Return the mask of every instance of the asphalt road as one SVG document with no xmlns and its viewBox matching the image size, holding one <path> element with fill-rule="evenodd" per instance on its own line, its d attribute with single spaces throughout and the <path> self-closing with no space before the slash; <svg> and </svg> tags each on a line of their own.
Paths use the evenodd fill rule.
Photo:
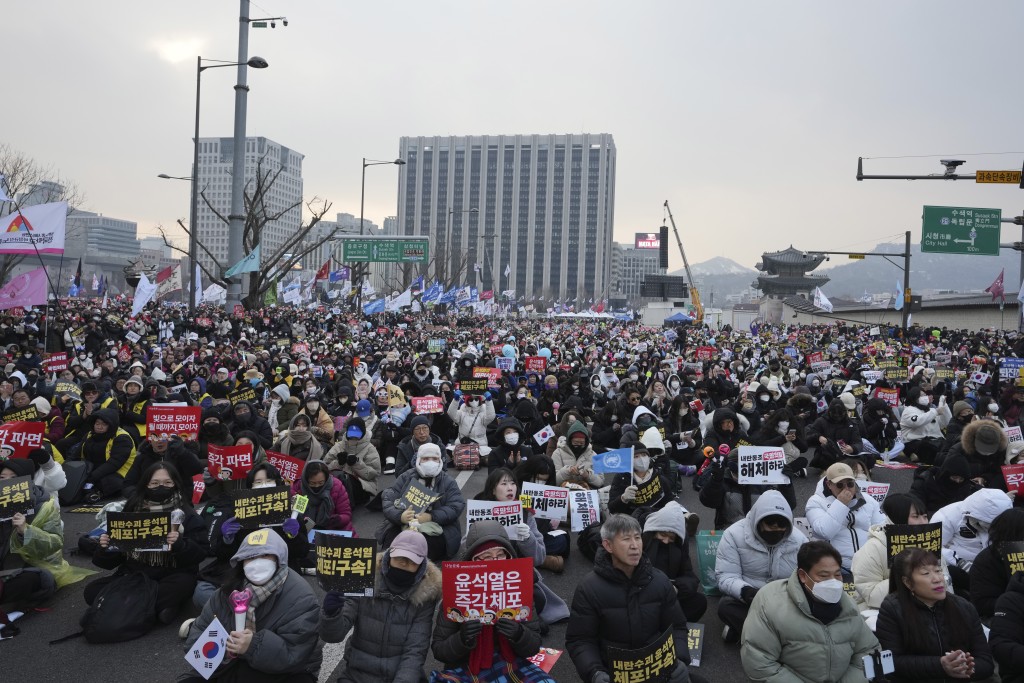
<svg viewBox="0 0 1024 683">
<path fill-rule="evenodd" d="M 183 641 L 177 637 L 177 624 L 156 629 L 140 639 L 118 644 L 92 645 L 80 638 L 50 646 L 48 641 L 79 631 L 78 622 L 86 607 L 82 594 L 83 582 L 59 591 L 46 611 L 27 615 L 18 622 L 22 632 L 19 636 L 0 642 L 0 657 L 4 683 L 107 683 L 111 681 L 172 681 L 191 668 L 184 661 Z M 708 681 L 747 681 L 741 668 L 738 645 L 725 645 L 721 639 L 722 624 L 717 617 L 717 598 L 709 598 L 709 607 L 702 620 L 706 635 L 701 666 L 695 670 Z M 569 603 L 577 583 L 591 568 L 591 564 L 576 550 L 574 542 L 572 555 L 562 576 L 543 571 L 545 582 Z M 70 553 L 76 546 L 78 536 L 96 526 L 93 514 L 64 512 L 66 556 L 72 564 L 91 567 L 89 560 Z M 872 474 L 877 481 L 892 482 L 892 492 L 909 490 L 913 472 L 909 470 L 888 470 L 876 467 Z M 702 506 L 687 480 L 680 501 L 686 508 L 701 515 L 701 529 L 713 528 L 713 511 Z M 342 644 L 326 644 L 320 681 L 334 681 L 339 674 Z M 360 536 L 371 537 L 383 514 L 357 509 L 354 522 Z M 482 487 L 486 472 L 461 472 L 458 481 L 467 498 L 474 497 Z M 559 682 L 576 683 L 580 681 L 567 655 L 562 655 L 551 674 Z M 803 515 L 803 503 L 813 492 L 814 478 L 797 480 L 798 516 Z M 565 624 L 553 626 L 544 642 L 545 647 L 564 648 Z M 431 657 L 427 659 L 426 670 L 438 665 Z M 692 542 L 690 548 L 694 568 L 697 564 Z M 311 576 L 309 580 L 318 594 L 322 593 Z M 388 486 L 393 478 L 387 475 L 382 483 Z"/>
</svg>

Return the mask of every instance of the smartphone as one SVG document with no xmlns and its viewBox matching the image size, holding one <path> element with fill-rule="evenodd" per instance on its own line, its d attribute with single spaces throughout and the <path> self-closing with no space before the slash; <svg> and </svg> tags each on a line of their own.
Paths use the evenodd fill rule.
<svg viewBox="0 0 1024 683">
<path fill-rule="evenodd" d="M 790 429 L 787 431 L 787 435 L 791 435 L 795 436 L 796 432 L 796 430 L 794 429 Z"/>
<path fill-rule="evenodd" d="M 845 441 L 841 439 L 840 439 L 836 441 L 838 445 L 841 449 L 846 449 L 847 445 Z"/>
</svg>

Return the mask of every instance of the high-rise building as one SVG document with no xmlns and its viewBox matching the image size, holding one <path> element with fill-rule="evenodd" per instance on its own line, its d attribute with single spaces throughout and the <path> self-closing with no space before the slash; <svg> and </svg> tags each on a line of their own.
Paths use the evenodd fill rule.
<svg viewBox="0 0 1024 683">
<path fill-rule="evenodd" d="M 302 167 L 303 155 L 264 137 L 248 137 L 246 141 L 245 162 L 245 193 L 250 196 L 262 185 L 261 204 L 266 207 L 267 214 L 277 217 L 263 227 L 260 243 L 262 255 L 265 261 L 301 227 L 303 190 Z M 228 263 L 228 225 L 217 213 L 227 219 L 230 213 L 232 176 L 233 138 L 200 138 L 198 188 L 208 199 L 212 210 L 202 198 L 198 198 L 198 258 L 206 268 L 213 268 L 213 262 L 204 250 L 208 250 L 226 269 L 235 264 Z M 257 173 L 264 179 L 261 184 L 257 179 Z"/>
<path fill-rule="evenodd" d="M 431 237 L 430 275 L 441 277 L 447 284 L 470 283 L 498 292 L 512 288 L 519 297 L 567 300 L 607 296 L 611 274 L 616 152 L 611 134 L 436 137 L 401 137 L 400 158 L 406 161 L 399 175 L 398 231 L 404 235 L 427 235 Z"/>
<path fill-rule="evenodd" d="M 118 219 L 87 211 L 74 210 L 67 217 L 67 232 L 83 232 L 86 238 L 86 259 L 93 255 L 127 260 L 133 260 L 140 255 L 140 243 L 137 237 L 137 222 Z"/>
<path fill-rule="evenodd" d="M 616 244 L 616 251 L 618 255 L 616 272 L 617 278 L 613 284 L 617 285 L 617 292 L 633 305 L 639 305 L 641 297 L 641 286 L 646 276 L 664 274 L 665 270 L 660 267 L 659 249 L 640 249 Z"/>
</svg>

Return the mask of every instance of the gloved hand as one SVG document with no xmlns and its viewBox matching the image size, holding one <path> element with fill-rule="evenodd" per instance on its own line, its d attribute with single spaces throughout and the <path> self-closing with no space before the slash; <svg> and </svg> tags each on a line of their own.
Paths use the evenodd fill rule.
<svg viewBox="0 0 1024 683">
<path fill-rule="evenodd" d="M 282 529 L 289 538 L 294 538 L 299 534 L 300 524 L 298 519 L 289 518 L 283 522 Z"/>
<path fill-rule="evenodd" d="M 348 454 L 346 459 L 346 463 L 350 466 L 352 466 L 356 464 L 357 460 L 357 458 L 355 454 Z"/>
<path fill-rule="evenodd" d="M 591 683 L 610 683 L 610 678 L 608 673 L 603 671 L 596 671 L 592 677 Z"/>
<path fill-rule="evenodd" d="M 236 534 L 241 530 L 241 526 L 236 517 L 232 516 L 224 521 L 221 525 L 220 529 L 223 539 L 228 543 L 232 543 Z"/>
<path fill-rule="evenodd" d="M 342 593 L 335 591 L 329 591 L 324 595 L 323 604 L 322 602 L 323 611 L 329 616 L 335 616 L 343 607 L 347 598 Z"/>
<path fill-rule="evenodd" d="M 28 458 L 36 464 L 39 469 L 43 469 L 52 459 L 49 453 L 45 450 L 41 448 L 36 448 L 29 452 Z"/>
<path fill-rule="evenodd" d="M 638 491 L 638 487 L 634 485 L 629 485 L 623 492 L 621 496 L 621 500 L 626 503 L 632 503 L 635 499 L 637 495 Z"/>
<path fill-rule="evenodd" d="M 741 598 L 746 605 L 750 605 L 758 592 L 758 589 L 752 586 L 746 585 L 741 590 Z"/>
<path fill-rule="evenodd" d="M 675 667 L 669 677 L 669 683 L 689 683 L 690 679 L 687 665 L 681 661 L 677 661 Z"/>
<path fill-rule="evenodd" d="M 484 400 L 487 401 L 491 401 L 492 399 L 492 395 L 490 391 L 486 391 L 484 394 Z"/>
<path fill-rule="evenodd" d="M 882 424 L 887 426 L 889 421 L 888 418 L 883 417 L 881 420 Z"/>
<path fill-rule="evenodd" d="M 479 635 L 482 629 L 482 622 L 479 620 L 469 620 L 460 624 L 460 636 L 463 643 L 466 647 L 475 647 Z"/>
<path fill-rule="evenodd" d="M 456 399 L 457 400 L 461 400 L 463 395 L 463 393 L 459 390 L 455 390 L 454 395 Z"/>
<path fill-rule="evenodd" d="M 528 524 L 524 523 L 520 523 L 513 525 L 515 531 L 516 539 L 519 541 L 527 541 L 530 537 L 531 533 Z"/>
<path fill-rule="evenodd" d="M 518 640 L 522 633 L 523 629 L 521 624 L 509 618 L 501 618 L 496 621 L 495 628 L 496 630 L 510 640 L 514 641 Z"/>
</svg>

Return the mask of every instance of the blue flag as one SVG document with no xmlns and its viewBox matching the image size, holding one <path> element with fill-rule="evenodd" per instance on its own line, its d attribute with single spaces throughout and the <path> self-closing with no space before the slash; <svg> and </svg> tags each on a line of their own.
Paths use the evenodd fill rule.
<svg viewBox="0 0 1024 683">
<path fill-rule="evenodd" d="M 895 310 L 902 310 L 904 303 L 904 291 L 902 285 L 897 280 L 896 287 L 896 291 L 894 305 Z"/>
<path fill-rule="evenodd" d="M 455 302 L 458 290 L 454 289 L 441 293 L 438 299 L 438 304 L 451 304 Z"/>
<path fill-rule="evenodd" d="M 428 288 L 423 294 L 421 299 L 423 303 L 429 303 L 438 300 L 444 294 L 442 287 L 439 283 L 436 282 Z"/>
<path fill-rule="evenodd" d="M 385 303 L 384 299 L 378 299 L 367 303 L 363 307 L 364 315 L 371 315 L 377 313 L 383 313 L 385 309 Z"/>
<path fill-rule="evenodd" d="M 226 279 L 242 273 L 251 272 L 255 272 L 259 270 L 261 266 L 260 247 L 258 243 L 253 250 L 240 261 L 231 267 L 224 275 Z"/>
<path fill-rule="evenodd" d="M 598 474 L 611 473 L 627 473 L 632 471 L 632 466 L 633 448 L 629 447 L 609 451 L 602 453 L 593 455 L 593 471 Z"/>
</svg>

